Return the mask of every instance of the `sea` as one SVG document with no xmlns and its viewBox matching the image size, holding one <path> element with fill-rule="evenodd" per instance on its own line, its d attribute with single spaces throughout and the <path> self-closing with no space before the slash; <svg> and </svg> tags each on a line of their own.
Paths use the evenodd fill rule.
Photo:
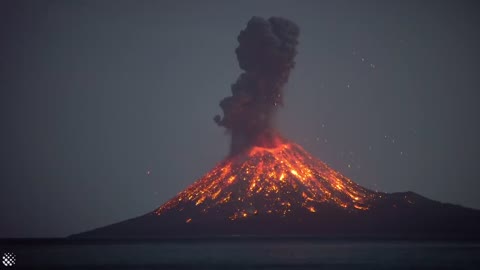
<svg viewBox="0 0 480 270">
<path fill-rule="evenodd" d="M 0 252 L 3 257 L 0 269 L 202 269 L 358 269 L 480 269 L 480 242 L 405 241 L 329 240 L 307 239 L 248 239 L 202 239 L 114 241 L 70 241 L 54 239 L 44 240 L 0 240 Z M 5 264 L 7 257 L 9 265 Z"/>
</svg>

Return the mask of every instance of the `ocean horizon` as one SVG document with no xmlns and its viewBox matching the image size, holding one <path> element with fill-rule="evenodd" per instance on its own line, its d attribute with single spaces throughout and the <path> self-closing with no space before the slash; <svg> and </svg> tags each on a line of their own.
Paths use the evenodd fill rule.
<svg viewBox="0 0 480 270">
<path fill-rule="evenodd" d="M 0 239 L 0 250 L 3 254 L 7 253 L 14 254 L 16 259 L 14 267 L 24 269 L 44 268 L 53 269 L 217 269 L 480 269 L 480 241 L 420 241 L 388 240 L 342 240 L 307 238 L 279 238 L 231 237 L 229 238 L 137 239 L 123 240 L 74 240 L 66 238 L 44 239 Z"/>
</svg>

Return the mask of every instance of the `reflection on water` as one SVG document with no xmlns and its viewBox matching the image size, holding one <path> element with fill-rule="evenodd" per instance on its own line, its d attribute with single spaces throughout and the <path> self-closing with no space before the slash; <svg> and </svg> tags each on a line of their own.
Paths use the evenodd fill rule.
<svg viewBox="0 0 480 270">
<path fill-rule="evenodd" d="M 125 269 L 410 269 L 414 268 L 431 269 L 480 269 L 480 243 L 402 242 L 318 241 L 290 240 L 260 240 L 238 241 L 190 241 L 103 243 L 34 243 L 0 244 L 0 252 L 14 252 L 17 259 L 16 268 L 46 267 L 55 268 L 86 269 L 120 268 Z"/>
</svg>

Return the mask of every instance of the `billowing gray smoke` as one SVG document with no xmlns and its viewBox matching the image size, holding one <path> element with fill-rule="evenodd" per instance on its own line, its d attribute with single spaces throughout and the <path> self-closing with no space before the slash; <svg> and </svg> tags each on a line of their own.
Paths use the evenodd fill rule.
<svg viewBox="0 0 480 270">
<path fill-rule="evenodd" d="M 224 116 L 216 115 L 214 119 L 217 124 L 226 128 L 231 132 L 232 137 L 230 154 L 235 154 L 252 145 L 257 145 L 268 147 L 274 144 L 272 140 L 273 133 L 272 120 L 277 108 L 283 105 L 283 87 L 287 81 L 291 70 L 295 66 L 294 58 L 297 52 L 295 47 L 298 43 L 299 29 L 297 25 L 287 19 L 276 17 L 272 17 L 267 20 L 259 17 L 253 17 L 248 23 L 246 29 L 241 31 L 238 37 L 239 46 L 235 50 L 240 68 L 244 71 L 231 87 L 232 95 L 223 99 L 220 103 Z"/>
</svg>

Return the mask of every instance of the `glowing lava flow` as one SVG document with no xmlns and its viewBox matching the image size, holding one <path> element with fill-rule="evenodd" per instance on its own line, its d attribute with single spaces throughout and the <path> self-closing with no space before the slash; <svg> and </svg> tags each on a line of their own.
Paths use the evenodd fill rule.
<svg viewBox="0 0 480 270">
<path fill-rule="evenodd" d="M 290 142 L 285 142 L 274 148 L 253 147 L 247 152 L 225 160 L 219 164 L 212 170 L 185 190 L 156 210 L 156 214 L 160 215 L 170 209 L 179 207 L 180 211 L 187 205 L 193 205 L 204 213 L 220 209 L 232 220 L 240 218 L 245 218 L 263 213 L 272 214 L 288 215 L 292 210 L 302 208 L 307 211 L 315 213 L 319 205 L 326 204 L 337 206 L 348 211 L 368 210 L 370 201 L 381 195 L 360 186 L 344 176 L 330 168 L 324 163 L 313 157 L 298 145 Z M 225 213 L 225 209 L 230 209 L 230 213 Z M 227 205 L 231 207 L 222 207 Z"/>
</svg>

